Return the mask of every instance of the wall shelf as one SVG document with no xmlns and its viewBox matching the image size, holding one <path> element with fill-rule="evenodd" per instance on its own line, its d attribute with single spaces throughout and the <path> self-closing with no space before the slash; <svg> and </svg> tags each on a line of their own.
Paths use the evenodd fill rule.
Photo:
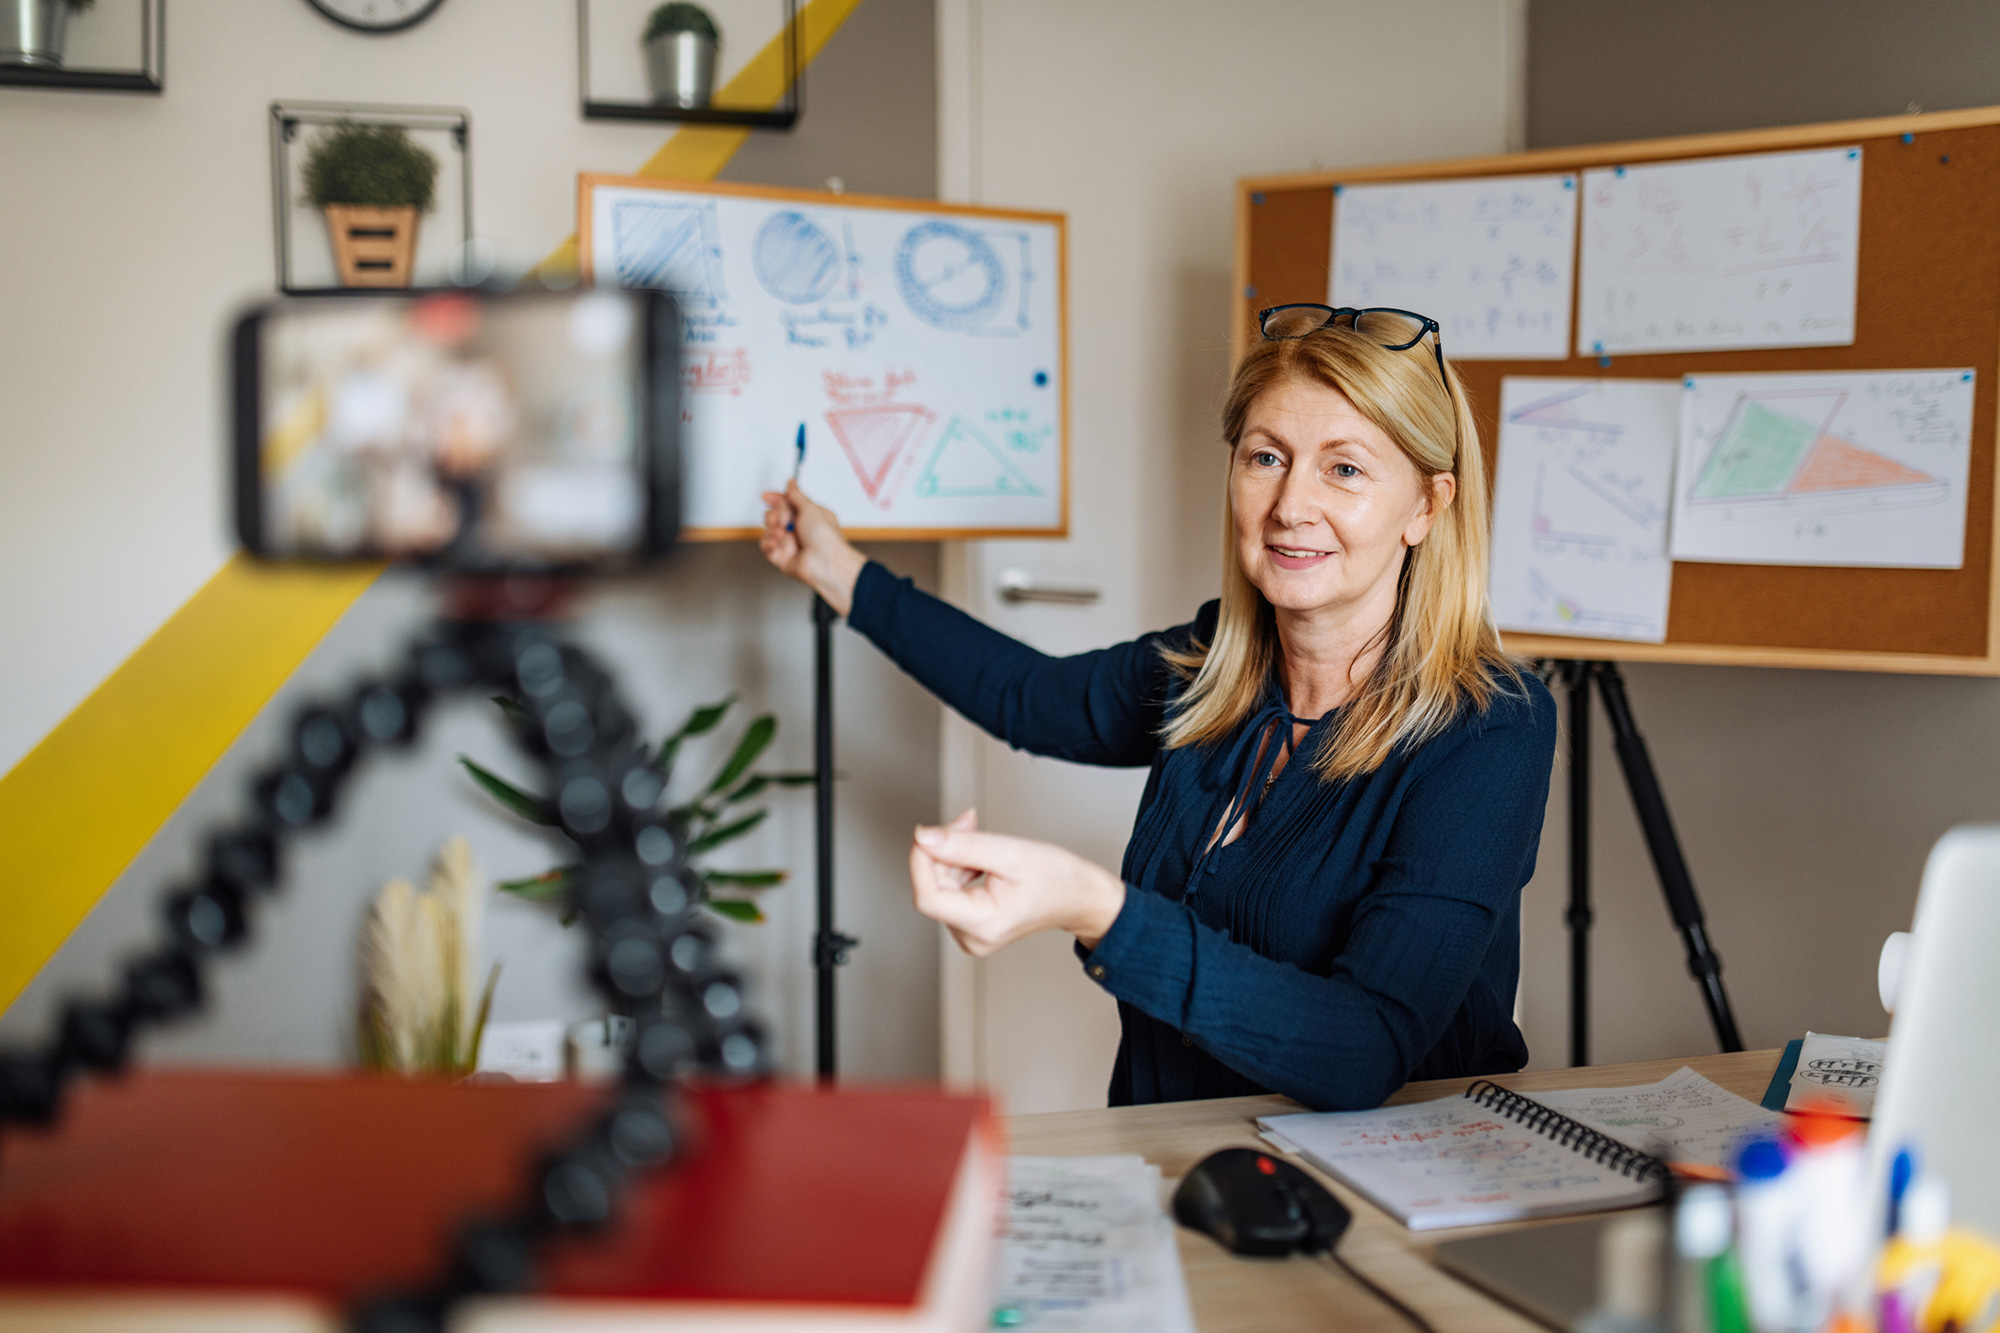
<svg viewBox="0 0 2000 1333">
<path fill-rule="evenodd" d="M 719 105 L 681 107 L 644 98 L 643 57 L 635 40 L 652 5 L 650 0 L 577 0 L 578 40 L 578 82 L 581 114 L 585 119 L 718 125 L 785 131 L 795 126 L 802 108 L 802 77 L 797 0 L 706 0 L 706 7 L 720 11 L 723 40 L 753 50 L 776 38 L 784 56 L 785 94 L 779 105 L 768 108 Z M 717 84 L 727 83 L 728 50 L 718 64 Z M 597 13 L 596 71 L 593 75 L 593 10 Z M 612 41 L 613 32 L 634 35 L 629 55 L 624 40 Z"/>
<path fill-rule="evenodd" d="M 82 18 L 71 15 L 66 55 L 93 63 L 58 67 L 0 63 L 0 85 L 86 92 L 161 94 L 164 88 L 165 0 L 109 0 L 99 9 Z M 133 65 L 98 63 L 132 59 Z"/>
</svg>

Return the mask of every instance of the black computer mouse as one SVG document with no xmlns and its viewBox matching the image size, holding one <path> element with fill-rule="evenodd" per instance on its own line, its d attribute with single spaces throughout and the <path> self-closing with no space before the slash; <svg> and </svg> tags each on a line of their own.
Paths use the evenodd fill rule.
<svg viewBox="0 0 2000 1333">
<path fill-rule="evenodd" d="M 1351 1214 L 1331 1193 L 1296 1166 L 1253 1148 L 1228 1148 L 1212 1154 L 1195 1165 L 1183 1179 L 1173 1198 L 1175 1216 L 1181 1224 L 1207 1233 L 1235 1253 L 1253 1255 L 1316 1254 L 1329 1252 L 1351 1221 Z"/>
</svg>

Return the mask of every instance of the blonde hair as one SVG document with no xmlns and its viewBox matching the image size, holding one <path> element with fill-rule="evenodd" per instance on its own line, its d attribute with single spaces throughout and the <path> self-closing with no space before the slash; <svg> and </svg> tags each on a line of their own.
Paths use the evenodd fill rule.
<svg viewBox="0 0 2000 1333">
<path fill-rule="evenodd" d="M 1489 543 L 1487 488 L 1476 426 L 1456 367 L 1448 367 L 1449 394 L 1427 343 L 1396 352 L 1346 328 L 1324 328 L 1302 338 L 1259 342 L 1246 353 L 1236 370 L 1222 420 L 1232 454 L 1241 441 L 1250 408 L 1261 394 L 1282 382 L 1301 381 L 1336 389 L 1388 436 L 1416 466 L 1427 489 L 1439 473 L 1453 473 L 1457 489 L 1422 542 L 1406 551 L 1380 661 L 1343 707 L 1340 719 L 1312 762 L 1323 780 L 1333 781 L 1373 772 L 1400 746 L 1416 746 L 1442 732 L 1466 705 L 1484 710 L 1505 680 L 1519 683 L 1519 665 L 1503 651 L 1491 619 L 1487 594 Z M 1243 572 L 1232 530 L 1225 543 L 1220 618 L 1211 642 L 1162 653 L 1187 682 L 1162 733 L 1169 748 L 1222 740 L 1255 712 L 1280 651 L 1273 608 Z"/>
</svg>

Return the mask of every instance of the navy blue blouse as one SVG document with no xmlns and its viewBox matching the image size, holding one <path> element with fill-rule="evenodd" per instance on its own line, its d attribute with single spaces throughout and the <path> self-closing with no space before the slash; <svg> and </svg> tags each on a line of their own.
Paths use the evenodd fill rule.
<svg viewBox="0 0 2000 1333">
<path fill-rule="evenodd" d="M 1407 1080 L 1490 1074 L 1522 1068 L 1528 1051 L 1511 1015 L 1518 974 L 1520 892 L 1534 867 L 1555 741 L 1555 705 L 1539 680 L 1502 681 L 1504 692 L 1483 711 L 1468 709 L 1443 733 L 1361 777 L 1328 784 L 1310 764 L 1338 711 L 1314 723 L 1236 841 L 1206 852 L 1226 808 L 1256 775 L 1256 734 L 1285 711 L 1275 680 L 1264 711 L 1222 744 L 1165 749 L 1158 734 L 1180 684 L 1159 649 L 1212 639 L 1219 604 L 1207 603 L 1193 623 L 1093 652 L 1054 659 L 1008 637 L 870 563 L 857 583 L 849 622 L 946 703 L 1002 741 L 1035 754 L 1103 766 L 1151 766 L 1121 870 L 1129 890 L 1119 917 L 1093 950 L 1078 949 L 1088 974 L 1118 999 L 1123 1033 L 1109 1092 L 1112 1106 L 1276 1092 L 1318 1109 L 1371 1109 Z"/>
</svg>

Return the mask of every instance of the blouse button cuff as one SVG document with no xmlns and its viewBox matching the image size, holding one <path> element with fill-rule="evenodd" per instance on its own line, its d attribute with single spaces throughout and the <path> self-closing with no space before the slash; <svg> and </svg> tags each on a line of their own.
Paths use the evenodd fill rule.
<svg viewBox="0 0 2000 1333">
<path fill-rule="evenodd" d="M 1101 964 L 1092 964 L 1088 970 L 1090 975 L 1097 980 L 1103 980 L 1106 975 L 1107 969 Z"/>
</svg>

